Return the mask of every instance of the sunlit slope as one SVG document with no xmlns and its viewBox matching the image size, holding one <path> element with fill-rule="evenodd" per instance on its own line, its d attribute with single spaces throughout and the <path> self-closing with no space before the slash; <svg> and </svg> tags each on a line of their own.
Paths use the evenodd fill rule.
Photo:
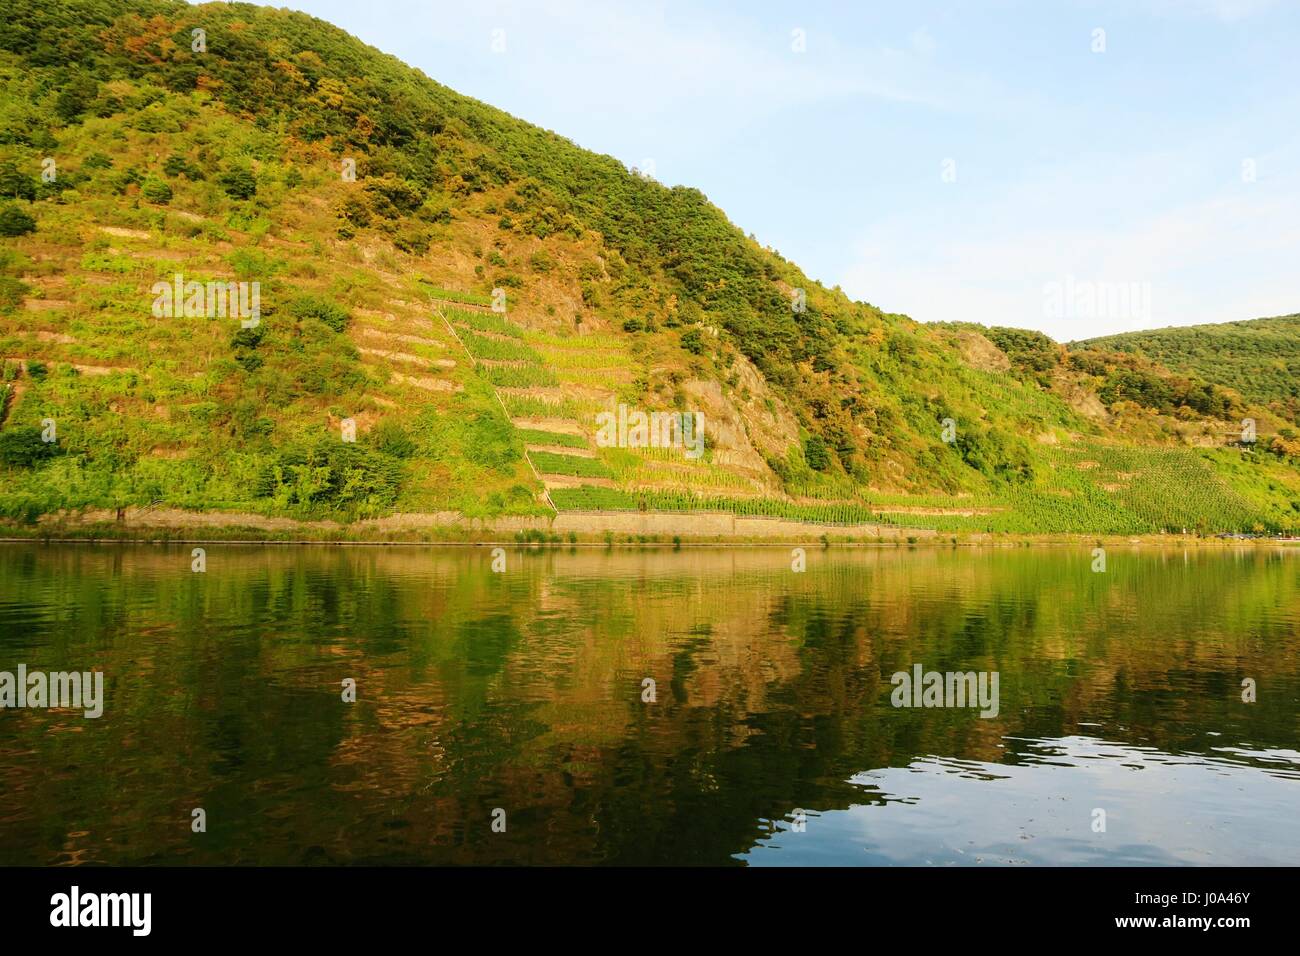
<svg viewBox="0 0 1300 956">
<path fill-rule="evenodd" d="M 1300 420 L 1300 314 L 1280 317 L 1133 332 L 1072 343 L 1071 349 L 1097 349 L 1143 355 L 1174 370 L 1191 373 L 1203 379 L 1238 391 L 1249 400 L 1272 407 L 1293 421 Z"/>
<path fill-rule="evenodd" d="M 234 4 L 19 2 L 0 26 L 0 359 L 0 512 L 18 522 L 61 510 L 167 507 L 338 522 L 397 514 L 543 518 L 560 510 L 681 512 L 720 511 L 826 522 L 1001 532 L 1294 529 L 1300 496 L 1286 419 L 1237 388 L 1116 351 L 1071 352 L 1038 334 L 960 325 L 927 327 L 824 288 L 737 228 L 696 189 L 668 188 L 557 136 L 458 94 L 320 21 L 291 12 Z M 698 452 L 599 440 L 599 416 L 619 411 L 701 416 L 704 437 Z M 157 285 L 257 284 L 258 321 L 178 301 L 159 309 Z M 1255 421 L 1259 442 L 1239 445 L 1242 417 Z"/>
</svg>

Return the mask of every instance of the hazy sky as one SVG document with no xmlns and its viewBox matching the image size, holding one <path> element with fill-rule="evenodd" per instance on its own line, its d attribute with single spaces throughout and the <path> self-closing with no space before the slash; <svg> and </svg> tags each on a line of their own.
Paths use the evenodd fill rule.
<svg viewBox="0 0 1300 956">
<path fill-rule="evenodd" d="M 287 5 L 327 19 L 451 87 L 676 184 L 698 186 L 743 229 L 849 295 L 922 320 L 964 320 L 1037 328 L 1063 340 L 1137 328 L 1242 319 L 1300 311 L 1300 2 L 1285 0 L 978 0 L 821 3 L 447 0 L 287 0 Z"/>
</svg>

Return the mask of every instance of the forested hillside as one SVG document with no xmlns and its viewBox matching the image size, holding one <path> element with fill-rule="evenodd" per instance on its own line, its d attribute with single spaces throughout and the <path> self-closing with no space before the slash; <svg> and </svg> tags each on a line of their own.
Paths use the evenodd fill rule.
<svg viewBox="0 0 1300 956">
<path fill-rule="evenodd" d="M 1277 336 L 1259 349 L 1286 364 L 1250 388 L 1206 365 L 1114 346 L 1068 349 L 1037 333 L 957 324 L 925 326 L 823 287 L 739 229 L 697 189 L 663 186 L 617 162 L 455 92 L 317 19 L 247 4 L 190 5 L 162 0 L 15 0 L 0 26 L 0 512 L 16 525 L 85 509 L 162 507 L 342 521 L 393 515 L 546 516 L 562 510 L 686 512 L 718 511 L 826 522 L 1005 532 L 1279 531 L 1300 528 L 1300 448 L 1280 382 L 1297 357 Z M 606 447 L 596 440 L 598 416 L 622 407 L 702 416 L 704 451 L 697 459 L 672 448 Z M 211 311 L 186 285 L 258 284 L 257 322 Z M 1253 419 L 1259 441 L 1242 443 L 1242 419 Z"/>
<path fill-rule="evenodd" d="M 1094 350 L 1120 352 L 1144 356 L 1177 371 L 1193 374 L 1206 381 L 1237 390 L 1244 398 L 1270 407 L 1293 422 L 1300 422 L 1300 314 L 1279 317 L 1134 332 L 1071 343 L 1071 350 Z"/>
</svg>

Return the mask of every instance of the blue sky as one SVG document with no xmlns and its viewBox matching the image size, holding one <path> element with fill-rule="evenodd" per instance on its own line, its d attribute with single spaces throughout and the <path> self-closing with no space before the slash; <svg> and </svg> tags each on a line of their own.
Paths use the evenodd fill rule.
<svg viewBox="0 0 1300 956">
<path fill-rule="evenodd" d="M 651 169 L 660 182 L 700 187 L 740 227 L 852 297 L 923 320 L 964 320 L 1041 329 L 1062 341 L 1139 328 L 1245 319 L 1300 310 L 1300 3 L 1283 0 L 979 0 L 831 3 L 432 0 L 288 0 L 288 6 L 322 17 L 460 91 L 634 166 Z"/>
</svg>

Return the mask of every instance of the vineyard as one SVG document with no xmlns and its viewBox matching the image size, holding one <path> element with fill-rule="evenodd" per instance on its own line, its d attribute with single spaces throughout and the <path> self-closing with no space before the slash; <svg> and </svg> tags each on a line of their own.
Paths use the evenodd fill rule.
<svg viewBox="0 0 1300 956">
<path fill-rule="evenodd" d="M 1076 532 L 1084 528 L 1099 534 L 1209 533 L 1284 530 L 1278 523 L 1261 521 L 1259 511 L 1226 484 L 1195 449 L 1144 448 L 1087 444 L 1052 451 L 1046 474 L 1032 485 L 1014 489 L 1000 496 L 969 497 L 884 495 L 849 501 L 796 501 L 765 497 L 742 498 L 657 489 L 614 489 L 586 486 L 553 490 L 552 499 L 561 512 L 593 510 L 720 513 L 832 525 L 886 525 L 951 533 L 990 533 L 1032 534 Z"/>
<path fill-rule="evenodd" d="M 511 420 L 566 421 L 569 431 L 516 426 L 531 462 L 559 511 L 636 511 L 687 514 L 715 513 L 841 526 L 878 525 L 953 533 L 1061 534 L 1082 529 L 1105 534 L 1241 531 L 1285 526 L 1286 520 L 1261 519 L 1261 510 L 1232 488 L 1200 451 L 1191 448 L 1126 446 L 1087 440 L 1039 448 L 1031 481 L 998 485 L 983 493 L 926 494 L 875 493 L 844 476 L 816 475 L 788 486 L 789 497 L 779 497 L 753 479 L 712 462 L 712 448 L 699 459 L 685 459 L 679 450 L 667 448 L 597 448 L 577 430 L 594 436 L 596 415 L 613 407 L 620 389 L 630 377 L 629 358 L 612 336 L 562 336 L 525 329 L 499 313 L 447 307 L 444 312 L 483 378 L 495 388 Z M 1053 421 L 1059 407 L 1026 393 L 1014 410 L 1027 423 Z M 985 372 L 969 372 L 972 390 L 993 397 L 994 383 Z M 604 389 L 608 400 L 565 395 L 564 383 L 582 385 L 585 395 Z M 560 483 L 572 478 L 599 479 L 619 487 Z M 561 454 L 558 448 L 590 449 L 597 457 Z"/>
<path fill-rule="evenodd" d="M 453 325 L 459 328 L 500 335 L 523 340 L 523 331 L 519 326 L 497 313 L 476 311 L 447 307 L 442 310 L 444 317 Z"/>
<path fill-rule="evenodd" d="M 589 446 L 587 440 L 579 435 L 561 432 L 552 432 L 535 429 L 519 428 L 518 430 L 521 437 L 527 444 L 534 445 L 562 446 L 572 448 L 585 449 Z"/>
<path fill-rule="evenodd" d="M 446 289 L 439 287 L 423 277 L 415 277 L 420 289 L 429 297 L 436 300 L 488 307 L 491 303 L 491 298 L 483 294 Z"/>
<path fill-rule="evenodd" d="M 558 385 L 558 380 L 553 372 L 539 365 L 527 365 L 525 366 L 503 366 L 482 368 L 485 377 L 493 386 L 517 388 L 552 387 Z"/>
<path fill-rule="evenodd" d="M 487 337 L 468 331 L 461 331 L 460 336 L 461 340 L 471 355 L 478 359 L 504 361 L 524 362 L 538 364 L 542 362 L 541 356 L 528 346 L 516 340 Z"/>
<path fill-rule="evenodd" d="M 542 451 L 529 450 L 529 453 L 534 465 L 540 473 L 578 477 L 601 478 L 612 478 L 612 472 L 601 461 L 591 458 L 565 455 Z"/>
</svg>

